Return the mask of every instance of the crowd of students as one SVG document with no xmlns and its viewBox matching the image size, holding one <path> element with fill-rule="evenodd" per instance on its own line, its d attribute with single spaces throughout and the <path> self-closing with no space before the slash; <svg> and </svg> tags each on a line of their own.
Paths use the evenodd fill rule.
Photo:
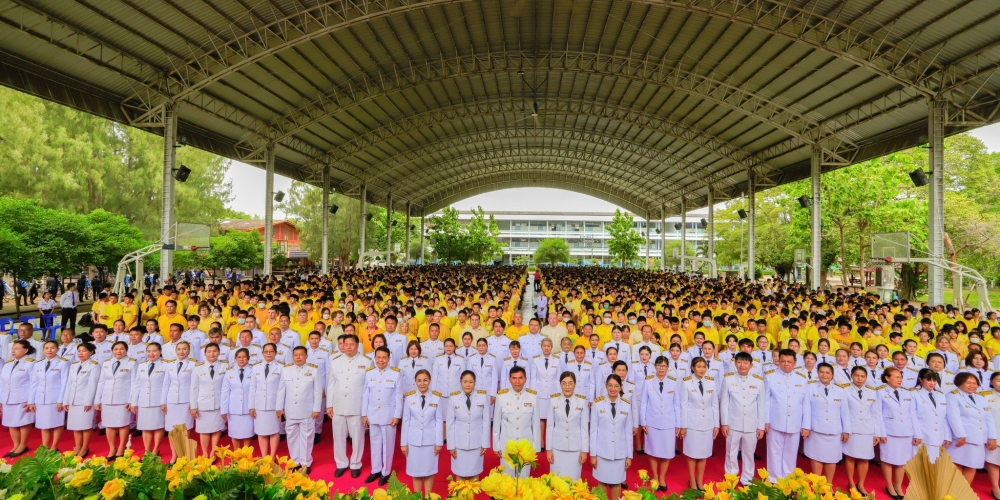
<svg viewBox="0 0 1000 500">
<path fill-rule="evenodd" d="M 766 440 L 766 466 L 773 479 L 792 473 L 801 447 L 813 471 L 831 479 L 842 461 L 849 486 L 865 494 L 869 463 L 879 463 L 892 498 L 904 495 L 903 466 L 923 444 L 934 461 L 944 449 L 971 482 L 984 467 L 995 497 L 1000 495 L 1000 450 L 995 446 L 1000 418 L 1000 330 L 995 313 L 897 301 L 883 304 L 872 294 L 809 290 L 801 285 L 770 280 L 751 283 L 636 270 L 562 267 L 540 269 L 535 316 L 525 321 L 520 303 L 528 278 L 524 268 L 505 266 L 408 266 L 209 285 L 169 286 L 137 296 L 102 293 L 92 310 L 97 324 L 88 333 L 65 329 L 58 341 L 38 342 L 29 323 L 20 326 L 16 339 L 0 337 L 0 412 L 13 442 L 8 458 L 25 454 L 32 429 L 40 430 L 44 446 L 57 444 L 64 430 L 74 432 L 74 454 L 87 455 L 95 428 L 106 434 L 112 456 L 123 455 L 130 433 L 141 434 L 145 449 L 159 453 L 164 433 L 181 423 L 198 433 L 202 452 L 209 456 L 224 432 L 236 447 L 255 443 L 260 453 L 273 455 L 285 435 L 291 460 L 308 471 L 326 418 L 331 421 L 335 476 L 361 477 L 364 446 L 370 449 L 368 482 L 387 483 L 396 450 L 403 454 L 416 491 L 429 493 L 442 452 L 450 455 L 450 474 L 464 478 L 482 475 L 485 453 L 501 453 L 509 440 L 528 439 L 559 474 L 578 479 L 586 466 L 616 499 L 633 460 L 640 454 L 663 492 L 670 460 L 684 454 L 690 487 L 699 488 L 716 440 L 725 440 L 725 470 L 748 484 L 755 472 L 757 441 Z"/>
</svg>

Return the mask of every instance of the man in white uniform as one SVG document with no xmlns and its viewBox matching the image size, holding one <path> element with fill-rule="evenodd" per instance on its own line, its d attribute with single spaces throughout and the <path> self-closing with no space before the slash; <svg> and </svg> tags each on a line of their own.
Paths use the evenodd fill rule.
<svg viewBox="0 0 1000 500">
<path fill-rule="evenodd" d="M 807 396 L 807 381 L 805 375 L 794 371 L 797 356 L 793 350 L 784 349 L 779 352 L 777 368 L 765 372 L 765 391 L 768 408 L 766 413 L 765 428 L 767 435 L 767 468 L 771 475 L 770 479 L 774 484 L 780 478 L 786 477 L 794 472 L 800 439 L 809 437 L 811 425 L 810 405 Z"/>
<path fill-rule="evenodd" d="M 510 370 L 509 383 L 511 388 L 498 391 L 494 409 L 493 426 L 493 445 L 498 457 L 502 458 L 508 441 L 525 439 L 531 442 L 536 452 L 540 451 L 541 447 L 540 412 L 536 391 L 525 388 L 527 378 L 524 367 L 516 366 Z M 529 466 L 522 470 L 521 477 L 528 477 L 531 473 Z M 509 466 L 505 468 L 505 473 L 513 476 L 514 470 Z"/>
<path fill-rule="evenodd" d="M 757 374 L 750 374 L 753 359 L 748 353 L 740 352 L 735 355 L 733 363 L 736 371 L 726 373 L 722 381 L 720 404 L 721 431 L 726 440 L 725 473 L 734 475 L 739 473 L 738 455 L 742 453 L 743 469 L 740 479 L 742 484 L 749 485 L 755 474 L 754 453 L 758 440 L 764 437 L 765 413 L 767 406 L 764 397 L 764 378 Z"/>
<path fill-rule="evenodd" d="M 373 365 L 370 359 L 358 353 L 358 338 L 354 335 L 348 335 L 342 341 L 342 353 L 332 357 L 328 365 L 327 390 L 327 415 L 331 418 L 334 437 L 334 455 L 336 466 L 335 477 L 341 477 L 350 467 L 352 478 L 358 478 L 361 473 L 362 457 L 364 450 L 364 430 L 361 419 L 362 394 L 365 386 L 365 371 Z M 348 462 L 346 439 L 351 436 L 353 451 Z"/>
<path fill-rule="evenodd" d="M 310 473 L 313 453 L 313 438 L 315 431 L 314 421 L 321 413 L 323 386 L 322 372 L 316 364 L 306 363 L 308 354 L 306 348 L 299 346 L 294 348 L 292 357 L 293 365 L 285 368 L 281 373 L 276 404 L 276 414 L 279 419 L 284 416 L 290 458 L 300 467 L 306 467 L 306 474 Z"/>
</svg>

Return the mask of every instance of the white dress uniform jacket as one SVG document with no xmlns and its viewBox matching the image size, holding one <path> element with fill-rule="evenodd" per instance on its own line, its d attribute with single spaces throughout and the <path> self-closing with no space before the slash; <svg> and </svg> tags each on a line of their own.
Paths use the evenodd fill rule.
<svg viewBox="0 0 1000 500">
<path fill-rule="evenodd" d="M 681 424 L 679 428 L 706 431 L 710 431 L 719 426 L 720 419 L 717 387 L 714 379 L 706 376 L 699 381 L 696 376 L 689 376 L 682 381 L 681 414 Z M 699 382 L 703 384 L 699 389 Z"/>
<path fill-rule="evenodd" d="M 162 404 L 182 404 L 191 402 L 191 379 L 195 362 L 189 358 L 183 360 L 177 359 L 171 361 L 167 361 L 166 376 L 163 381 Z"/>
<path fill-rule="evenodd" d="M 275 411 L 277 408 L 277 398 L 281 375 L 284 365 L 275 360 L 270 363 L 262 362 L 257 364 L 252 367 L 252 372 L 251 383 L 249 387 L 248 396 L 250 403 L 252 409 L 262 411 Z"/>
<path fill-rule="evenodd" d="M 135 375 L 133 381 L 130 400 L 133 406 L 142 407 L 157 407 L 163 404 L 164 395 L 163 393 L 168 363 L 159 358 L 155 363 L 146 360 L 137 366 Z M 154 367 L 150 373 L 150 366 Z"/>
<path fill-rule="evenodd" d="M 490 447 L 490 396 L 486 390 L 474 390 L 471 396 L 471 408 L 467 407 L 465 394 L 460 390 L 452 393 L 449 399 L 450 410 L 447 421 L 447 439 L 450 449 L 467 450 L 477 449 Z"/>
<path fill-rule="evenodd" d="M 729 426 L 731 430 L 745 433 L 765 429 L 767 404 L 765 397 L 764 378 L 758 375 L 752 375 L 742 376 L 735 372 L 725 374 L 721 385 L 720 406 L 720 421 L 722 426 Z"/>
<path fill-rule="evenodd" d="M 30 381 L 30 389 L 28 393 L 28 404 L 39 405 L 57 404 L 62 402 L 63 393 L 69 378 L 69 362 L 64 358 L 56 357 L 50 360 L 43 358 L 35 362 L 31 372 Z"/>
<path fill-rule="evenodd" d="M 323 385 L 318 366 L 307 363 L 300 366 L 294 365 L 285 366 L 280 375 L 276 406 L 276 411 L 284 411 L 287 420 L 300 420 L 312 418 L 312 413 L 322 411 L 322 401 Z"/>
<path fill-rule="evenodd" d="M 220 410 L 221 406 L 222 387 L 227 365 L 220 360 L 213 364 L 198 362 L 191 373 L 190 406 L 191 410 L 208 411 Z"/>
<path fill-rule="evenodd" d="M 102 366 L 102 375 L 99 381 L 96 404 L 107 405 L 124 405 L 130 403 L 133 378 L 135 374 L 136 360 L 132 358 L 124 357 L 119 360 L 115 358 L 107 359 Z M 119 363 L 116 370 L 115 363 Z"/>
<path fill-rule="evenodd" d="M 221 413 L 225 415 L 247 415 L 252 407 L 251 392 L 254 384 L 253 377 L 253 367 L 248 364 L 243 369 L 243 376 L 241 381 L 240 374 L 241 368 L 237 365 L 231 365 L 231 367 L 225 374 L 223 381 L 221 407 Z"/>
<path fill-rule="evenodd" d="M 568 398 L 561 392 L 551 394 L 547 400 L 549 417 L 546 422 L 546 448 L 554 450 L 589 453 L 589 443 L 590 410 L 588 400 L 584 395 L 576 393 Z M 566 413 L 566 404 L 569 400 L 569 414 Z"/>
<path fill-rule="evenodd" d="M 493 418 L 493 451 L 503 451 L 508 441 L 513 440 L 525 439 L 532 443 L 536 451 L 540 450 L 541 445 L 540 428 L 540 410 L 538 406 L 537 393 L 531 389 L 525 388 L 519 393 L 510 389 L 505 389 L 498 391 Z"/>
<path fill-rule="evenodd" d="M 365 388 L 366 372 L 372 365 L 371 360 L 358 353 L 352 358 L 344 354 L 333 355 L 328 366 L 327 393 L 327 408 L 332 408 L 337 415 L 354 416 L 362 415 L 362 395 Z"/>
</svg>

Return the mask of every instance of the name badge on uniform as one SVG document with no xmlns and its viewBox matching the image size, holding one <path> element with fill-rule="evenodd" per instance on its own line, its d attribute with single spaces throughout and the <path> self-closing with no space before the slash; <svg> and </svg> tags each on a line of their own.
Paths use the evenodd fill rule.
<svg viewBox="0 0 1000 500">
<path fill-rule="evenodd" d="M 311 371 L 307 371 L 304 375 L 306 377 L 312 376 L 312 372 Z"/>
<path fill-rule="evenodd" d="M 365 366 L 363 365 L 358 365 L 357 368 L 361 369 L 365 369 Z"/>
<path fill-rule="evenodd" d="M 428 405 L 430 408 L 435 408 L 439 405 L 435 404 L 432 403 Z"/>
<path fill-rule="evenodd" d="M 533 404 L 529 402 L 525 402 L 524 405 L 524 407 L 531 407 L 532 405 Z"/>
</svg>

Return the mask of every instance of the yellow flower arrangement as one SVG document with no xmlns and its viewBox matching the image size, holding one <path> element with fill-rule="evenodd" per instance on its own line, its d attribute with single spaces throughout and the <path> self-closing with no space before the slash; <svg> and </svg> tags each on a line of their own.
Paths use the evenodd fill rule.
<svg viewBox="0 0 1000 500">
<path fill-rule="evenodd" d="M 93 469 L 84 468 L 72 475 L 68 483 L 69 488 L 79 488 L 90 483 L 94 473 Z"/>
<path fill-rule="evenodd" d="M 106 482 L 100 493 L 104 500 L 113 500 L 124 496 L 126 484 L 124 480 L 120 479 L 113 479 L 107 482 Z"/>
<path fill-rule="evenodd" d="M 482 492 L 479 481 L 469 480 L 456 480 L 449 483 L 448 488 L 449 497 L 459 500 L 473 500 L 477 494 Z"/>
</svg>

